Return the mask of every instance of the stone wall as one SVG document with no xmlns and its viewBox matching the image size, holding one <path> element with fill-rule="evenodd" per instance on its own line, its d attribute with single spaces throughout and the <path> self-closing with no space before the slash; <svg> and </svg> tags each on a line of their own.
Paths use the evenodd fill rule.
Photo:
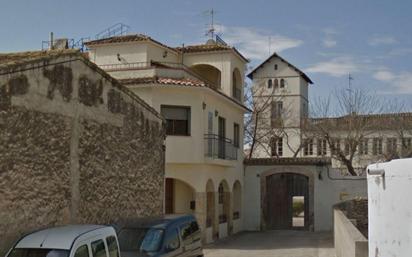
<svg viewBox="0 0 412 257">
<path fill-rule="evenodd" d="M 347 201 L 342 202 L 336 205 L 335 204 L 335 208 L 341 210 L 345 215 L 363 235 L 366 238 L 368 238 L 368 199 L 366 198 L 357 198 L 359 199 L 355 199 Z"/>
<path fill-rule="evenodd" d="M 109 223 L 120 218 L 160 215 L 163 211 L 164 152 L 163 148 L 164 132 L 163 122 L 159 115 L 139 98 L 131 94 L 110 77 L 85 59 L 79 53 L 70 53 L 46 61 L 26 63 L 16 67 L 6 69 L 0 68 L 0 256 L 4 255 L 15 240 L 25 233 L 44 227 L 72 223 Z"/>
</svg>

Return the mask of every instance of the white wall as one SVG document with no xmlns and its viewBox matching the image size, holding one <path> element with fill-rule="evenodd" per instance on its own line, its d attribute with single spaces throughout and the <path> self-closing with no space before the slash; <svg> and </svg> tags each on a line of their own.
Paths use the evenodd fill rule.
<svg viewBox="0 0 412 257">
<path fill-rule="evenodd" d="M 357 197 L 366 197 L 367 191 L 365 179 L 361 180 L 333 180 L 328 177 L 326 168 L 318 168 L 315 166 L 306 165 L 308 166 L 287 166 L 291 173 L 295 169 L 303 169 L 314 173 L 314 225 L 315 231 L 330 231 L 333 227 L 333 205 L 341 201 Z M 243 200 L 244 226 L 245 230 L 252 230 L 250 231 L 260 230 L 261 222 L 261 195 L 260 174 L 271 169 L 276 168 L 276 166 L 246 166 L 244 180 L 244 202 Z M 334 171 L 330 171 L 331 178 L 341 178 Z M 320 172 L 322 179 L 319 179 L 318 173 Z"/>
<path fill-rule="evenodd" d="M 368 170 L 385 171 L 384 176 L 368 174 L 369 236 L 369 257 L 382 256 L 388 256 L 407 257 L 411 256 L 412 250 L 412 199 L 410 196 L 412 192 L 412 159 L 401 159 L 384 163 L 372 164 L 368 166 Z"/>
</svg>

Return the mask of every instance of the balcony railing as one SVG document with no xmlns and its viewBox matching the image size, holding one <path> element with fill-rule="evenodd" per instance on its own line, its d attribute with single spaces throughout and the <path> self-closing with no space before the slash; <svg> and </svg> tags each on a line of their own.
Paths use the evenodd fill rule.
<svg viewBox="0 0 412 257">
<path fill-rule="evenodd" d="M 233 160 L 237 160 L 238 147 L 237 147 L 233 144 L 232 140 L 222 137 L 219 136 L 215 134 L 206 134 L 204 135 L 205 143 L 205 156 L 215 159 Z"/>
</svg>

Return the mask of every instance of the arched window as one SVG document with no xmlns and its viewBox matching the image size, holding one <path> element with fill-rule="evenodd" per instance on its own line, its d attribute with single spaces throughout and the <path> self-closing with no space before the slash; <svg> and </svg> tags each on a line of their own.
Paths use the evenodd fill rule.
<svg viewBox="0 0 412 257">
<path fill-rule="evenodd" d="M 286 80 L 282 79 L 280 81 L 280 88 L 284 88 L 285 86 L 285 81 Z"/>
<path fill-rule="evenodd" d="M 270 78 L 268 81 L 268 88 L 272 88 L 272 81 Z"/>
<path fill-rule="evenodd" d="M 274 88 L 278 88 L 279 84 L 277 79 L 274 79 Z"/>
</svg>

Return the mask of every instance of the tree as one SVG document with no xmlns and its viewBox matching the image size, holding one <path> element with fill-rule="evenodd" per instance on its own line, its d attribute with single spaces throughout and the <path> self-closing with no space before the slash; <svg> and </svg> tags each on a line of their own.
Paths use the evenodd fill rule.
<svg viewBox="0 0 412 257">
<path fill-rule="evenodd" d="M 313 118 L 309 119 L 305 125 L 305 131 L 320 140 L 325 140 L 330 150 L 330 156 L 344 165 L 349 173 L 355 177 L 357 174 L 354 164 L 354 158 L 357 150 L 361 142 L 371 134 L 376 133 L 376 129 L 379 124 L 375 124 L 375 120 L 369 117 L 373 114 L 382 113 L 384 106 L 377 96 L 368 93 L 360 89 L 341 89 L 336 91 L 326 99 L 319 99 L 313 102 L 311 110 Z M 331 102 L 336 102 L 335 108 L 331 108 Z M 343 139 L 343 147 L 341 145 Z"/>
</svg>

